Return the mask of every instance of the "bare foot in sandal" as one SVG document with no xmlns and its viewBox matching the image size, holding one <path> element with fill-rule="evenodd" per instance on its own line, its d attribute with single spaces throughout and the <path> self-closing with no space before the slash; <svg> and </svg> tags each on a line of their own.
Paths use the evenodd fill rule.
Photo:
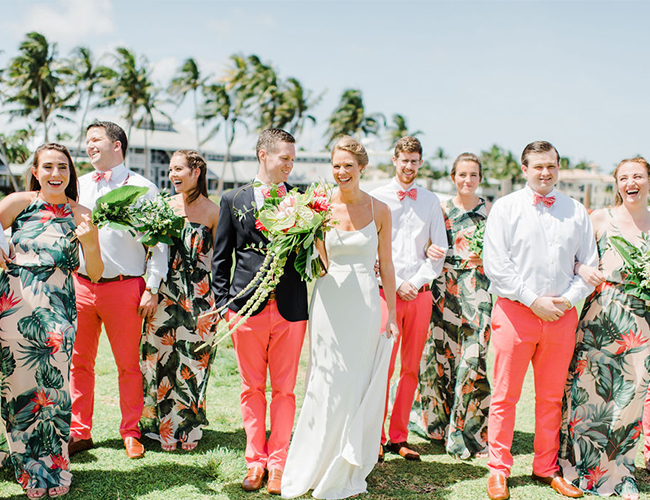
<svg viewBox="0 0 650 500">
<path fill-rule="evenodd" d="M 48 493 L 50 498 L 60 497 L 65 495 L 69 492 L 70 488 L 69 486 L 57 486 L 59 487 L 49 488 Z"/>
<path fill-rule="evenodd" d="M 174 443 L 161 443 L 161 447 L 163 451 L 171 452 L 176 450 L 177 449 L 177 445 L 174 441 Z"/>
<path fill-rule="evenodd" d="M 25 492 L 28 498 L 32 499 L 36 499 L 45 497 L 47 490 L 44 488 L 26 488 Z"/>
<path fill-rule="evenodd" d="M 182 449 L 185 451 L 191 451 L 197 448 L 198 442 L 183 442 L 182 445 Z"/>
</svg>

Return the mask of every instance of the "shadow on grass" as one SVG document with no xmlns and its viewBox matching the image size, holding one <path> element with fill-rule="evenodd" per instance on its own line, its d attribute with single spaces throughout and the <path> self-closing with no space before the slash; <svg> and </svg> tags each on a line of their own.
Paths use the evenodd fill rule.
<svg viewBox="0 0 650 500">
<path fill-rule="evenodd" d="M 471 479 L 479 479 L 488 475 L 488 467 L 466 462 L 447 463 L 426 461 L 418 462 L 408 461 L 396 458 L 377 465 L 368 478 L 368 491 L 372 494 L 372 498 L 417 498 L 424 494 L 429 498 L 446 498 L 451 494 L 450 487 L 459 482 Z"/>
<path fill-rule="evenodd" d="M 511 448 L 511 452 L 513 456 L 520 455 L 534 454 L 534 433 L 518 431 L 514 430 L 513 443 Z"/>
</svg>

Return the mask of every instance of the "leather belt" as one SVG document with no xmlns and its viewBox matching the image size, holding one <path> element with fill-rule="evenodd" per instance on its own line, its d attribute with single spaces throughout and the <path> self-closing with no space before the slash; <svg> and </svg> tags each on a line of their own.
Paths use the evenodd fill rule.
<svg viewBox="0 0 650 500">
<path fill-rule="evenodd" d="M 418 291 L 418 293 L 426 292 L 431 290 L 430 285 L 428 284 L 424 284 Z M 378 286 L 380 287 L 378 288 L 383 289 L 383 286 L 381 285 Z"/>
<path fill-rule="evenodd" d="M 119 276 L 108 278 L 101 277 L 96 283 L 109 283 L 114 282 L 123 281 L 136 278 L 140 278 L 140 276 L 118 275 Z M 81 273 L 76 273 L 79 277 L 88 281 L 93 281 L 88 276 Z"/>
</svg>

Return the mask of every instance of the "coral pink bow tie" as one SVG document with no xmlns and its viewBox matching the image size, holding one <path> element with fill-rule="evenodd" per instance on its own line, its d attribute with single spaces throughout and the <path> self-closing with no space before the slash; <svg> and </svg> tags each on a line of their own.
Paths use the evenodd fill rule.
<svg viewBox="0 0 650 500">
<path fill-rule="evenodd" d="M 545 206 L 550 208 L 555 202 L 557 197 L 553 196 L 548 196 L 548 197 L 537 194 L 539 193 L 534 193 L 534 205 L 536 205 L 541 202 L 545 205 Z"/>
<path fill-rule="evenodd" d="M 112 170 L 109 170 L 104 172 L 100 172 L 98 171 L 94 172 L 92 177 L 94 182 L 98 182 L 102 179 L 104 179 L 107 181 L 109 181 L 112 175 Z"/>
<path fill-rule="evenodd" d="M 286 186 L 283 184 L 276 188 L 278 196 L 283 198 L 286 194 Z M 262 193 L 264 197 L 264 198 L 268 198 L 271 194 L 271 188 L 269 187 L 263 187 L 262 189 Z"/>
<path fill-rule="evenodd" d="M 405 197 L 409 197 L 414 200 L 418 199 L 417 198 L 417 192 L 416 188 L 413 188 L 407 191 L 403 191 L 401 190 L 397 191 L 397 194 L 399 201 L 403 201 Z"/>
</svg>

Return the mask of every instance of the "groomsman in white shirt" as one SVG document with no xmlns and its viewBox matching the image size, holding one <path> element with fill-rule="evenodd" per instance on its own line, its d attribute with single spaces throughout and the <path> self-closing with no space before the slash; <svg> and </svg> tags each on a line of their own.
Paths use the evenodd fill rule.
<svg viewBox="0 0 650 500">
<path fill-rule="evenodd" d="M 95 284 L 85 275 L 83 259 L 75 279 L 78 320 L 78 329 L 71 362 L 71 376 L 72 416 L 69 447 L 70 455 L 94 447 L 91 435 L 93 413 L 95 374 L 94 370 L 99 338 L 103 323 L 118 369 L 118 383 L 122 418 L 120 430 L 128 458 L 141 458 L 144 454 L 144 448 L 140 442 L 139 422 L 143 407 L 143 392 L 139 350 L 143 318 L 153 314 L 157 307 L 159 286 L 167 271 L 167 246 L 160 244 L 149 249 L 152 256 L 147 260 L 148 249 L 127 232 L 115 230 L 106 227 L 98 231 L 104 269 L 102 278 Z M 125 167 L 124 160 L 127 149 L 127 139 L 123 129 L 112 122 L 96 122 L 88 126 L 86 148 L 94 171 L 79 178 L 79 203 L 91 209 L 99 197 L 123 185 L 145 186 L 149 188 L 146 197 L 154 197 L 158 191 L 153 183 Z"/>
<path fill-rule="evenodd" d="M 394 344 L 389 370 L 389 387 L 400 345 L 401 369 L 389 426 L 388 443 L 383 425 L 379 458 L 383 458 L 384 447 L 408 460 L 420 460 L 420 455 L 407 444 L 409 417 L 415 392 L 418 384 L 419 364 L 428 333 L 432 309 L 432 296 L 429 285 L 441 272 L 444 259 L 433 261 L 426 256 L 426 251 L 431 243 L 446 249 L 448 245 L 444 219 L 438 197 L 433 193 L 415 184 L 419 169 L 423 163 L 421 142 L 416 138 L 407 136 L 398 140 L 392 160 L 396 170 L 396 176 L 389 184 L 373 191 L 372 195 L 389 206 L 392 216 L 392 253 L 396 276 L 397 296 L 397 318 L 400 334 Z M 382 325 L 386 325 L 387 309 L 384 294 L 382 289 Z M 385 420 L 388 403 L 388 389 L 386 400 Z"/>
<path fill-rule="evenodd" d="M 594 289 L 574 273 L 575 262 L 579 262 L 596 267 L 598 263 L 597 248 L 587 211 L 580 203 L 554 190 L 559 175 L 559 154 L 553 145 L 544 141 L 536 141 L 526 146 L 522 154 L 522 171 L 528 183 L 524 188 L 496 201 L 487 220 L 483 253 L 484 269 L 491 282 L 490 291 L 498 297 L 492 312 L 492 346 L 495 353 L 493 387 L 488 424 L 489 468 L 491 473 L 487 487 L 488 496 L 494 500 L 509 499 L 507 481 L 513 461 L 511 453 L 515 419 L 515 410 L 528 366 L 532 361 L 535 383 L 535 434 L 532 479 L 550 486 L 560 494 L 573 498 L 582 497 L 582 492 L 562 478 L 557 462 L 562 411 L 562 399 L 569 365 L 573 354 L 578 317 L 574 306 Z"/>
</svg>

